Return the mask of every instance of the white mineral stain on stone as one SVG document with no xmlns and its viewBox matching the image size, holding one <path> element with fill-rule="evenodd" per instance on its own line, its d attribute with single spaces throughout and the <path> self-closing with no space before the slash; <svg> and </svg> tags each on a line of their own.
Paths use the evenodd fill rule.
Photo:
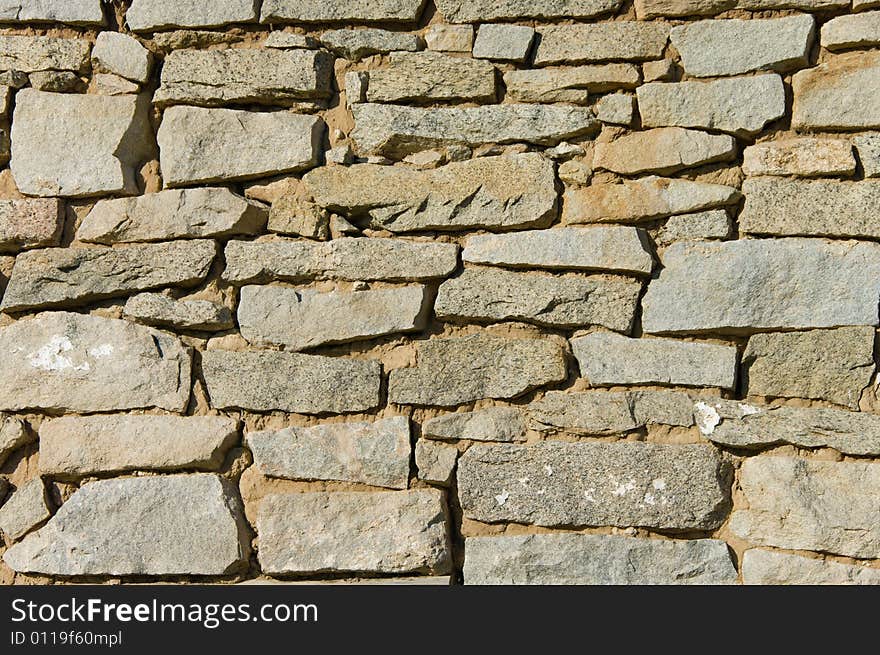
<svg viewBox="0 0 880 655">
<path fill-rule="evenodd" d="M 545 472 L 548 477 L 553 475 L 553 470 L 551 466 L 545 464 L 544 468 Z"/>
<path fill-rule="evenodd" d="M 623 484 L 618 485 L 616 489 L 611 493 L 616 496 L 621 497 L 632 491 L 636 488 L 636 482 L 634 479 L 630 479 L 630 480 Z"/>
<path fill-rule="evenodd" d="M 738 406 L 744 417 L 745 416 L 752 415 L 761 413 L 761 410 L 759 408 L 746 404 L 740 403 Z"/>
<path fill-rule="evenodd" d="M 653 494 L 645 492 L 643 499 L 643 503 L 648 505 L 652 505 L 652 506 L 656 504 L 656 500 Z"/>
<path fill-rule="evenodd" d="M 595 492 L 595 488 L 591 487 L 590 489 L 584 491 L 584 495 L 587 501 L 594 503 L 598 502 L 594 496 Z"/>
<path fill-rule="evenodd" d="M 505 490 L 503 490 L 501 494 L 494 496 L 499 506 L 503 506 L 506 503 L 510 496 L 510 493 Z"/>
<path fill-rule="evenodd" d="M 73 350 L 73 345 L 67 336 L 55 335 L 47 344 L 36 351 L 28 355 L 29 363 L 35 368 L 50 371 L 60 371 L 69 369 L 86 372 L 90 371 L 90 366 L 87 362 L 77 365 L 68 357 L 61 354 Z"/>
<path fill-rule="evenodd" d="M 705 402 L 699 401 L 694 405 L 694 413 L 697 424 L 700 431 L 703 435 L 711 435 L 716 427 L 721 422 L 721 418 L 717 410 L 713 407 Z"/>
<path fill-rule="evenodd" d="M 652 487 L 656 490 L 660 491 L 665 490 L 667 485 L 665 480 L 661 478 L 656 479 L 652 480 Z"/>
<path fill-rule="evenodd" d="M 110 344 L 103 344 L 93 348 L 88 351 L 90 355 L 96 358 L 101 358 L 110 356 L 114 350 L 113 346 Z"/>
</svg>

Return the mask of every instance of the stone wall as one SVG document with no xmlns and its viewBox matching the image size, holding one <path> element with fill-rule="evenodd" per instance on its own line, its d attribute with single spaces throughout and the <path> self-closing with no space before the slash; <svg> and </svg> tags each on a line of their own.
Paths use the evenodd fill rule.
<svg viewBox="0 0 880 655">
<path fill-rule="evenodd" d="M 879 583 L 880 577 L 880 426 L 875 347 L 880 287 L 880 131 L 880 6 L 877 0 L 647 0 L 516 0 L 136 0 L 20 0 L 0 4 L 0 164 L 0 531 L 4 535 L 0 582 L 22 584 L 82 581 L 244 582 L 383 578 L 438 583 Z"/>
</svg>

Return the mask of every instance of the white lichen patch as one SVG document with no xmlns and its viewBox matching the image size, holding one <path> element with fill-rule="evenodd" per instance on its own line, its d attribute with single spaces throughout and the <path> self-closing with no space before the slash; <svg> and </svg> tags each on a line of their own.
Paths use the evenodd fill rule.
<svg viewBox="0 0 880 655">
<path fill-rule="evenodd" d="M 701 434 L 708 436 L 712 434 L 721 421 L 720 415 L 716 409 L 702 400 L 694 404 L 694 417 Z"/>
<path fill-rule="evenodd" d="M 91 369 L 88 361 L 77 364 L 69 357 L 62 354 L 73 350 L 73 345 L 67 336 L 57 335 L 52 337 L 48 343 L 36 351 L 28 354 L 28 362 L 35 368 L 51 372 L 58 372 L 68 370 L 87 372 Z"/>
<path fill-rule="evenodd" d="M 505 490 L 501 490 L 503 491 L 499 494 L 494 497 L 500 507 L 506 503 L 510 496 L 510 493 Z"/>
</svg>

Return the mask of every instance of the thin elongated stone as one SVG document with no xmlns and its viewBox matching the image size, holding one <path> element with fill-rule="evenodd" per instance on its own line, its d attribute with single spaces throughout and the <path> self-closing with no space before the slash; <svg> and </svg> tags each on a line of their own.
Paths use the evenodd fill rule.
<svg viewBox="0 0 880 655">
<path fill-rule="evenodd" d="M 536 102 L 541 103 L 568 102 L 578 104 L 588 104 L 589 94 L 621 89 L 631 89 L 637 87 L 641 79 L 636 65 L 624 63 L 610 63 L 584 66 L 515 70 L 503 74 L 507 97 L 516 102 Z"/>
<path fill-rule="evenodd" d="M 411 23 L 416 21 L 421 13 L 426 0 L 263 0 L 261 18 L 262 23 L 352 22 L 363 23 L 384 22 L 394 22 Z"/>
<path fill-rule="evenodd" d="M 169 286 L 192 286 L 205 279 L 217 254 L 217 245 L 210 239 L 130 246 L 125 248 L 58 248 L 29 251 L 18 256 L 9 285 L 3 297 L 2 310 L 16 312 L 34 308 L 72 306 L 106 298 L 121 296 L 133 292 Z"/>
<path fill-rule="evenodd" d="M 642 539 L 608 535 L 564 534 L 541 534 L 467 538 L 465 545 L 464 584 L 469 585 L 702 585 L 736 584 L 737 574 L 724 541 L 705 539 L 676 541 L 672 540 Z"/>
<path fill-rule="evenodd" d="M 759 549 L 748 549 L 743 556 L 742 565 L 743 583 L 747 585 L 880 585 L 880 569 L 859 565 L 838 563 L 833 561 L 806 557 L 799 555 Z"/>
<path fill-rule="evenodd" d="M 484 21 L 532 18 L 588 18 L 615 11 L 620 5 L 622 0 L 568 0 L 562 2 L 552 0 L 437 0 L 436 4 L 445 19 L 454 23 L 472 23 Z"/>
<path fill-rule="evenodd" d="M 226 417 L 214 416 L 183 417 L 162 415 L 115 415 L 111 416 L 65 417 L 46 421 L 40 425 L 40 469 L 44 474 L 79 477 L 104 473 L 138 470 L 179 470 L 183 469 L 216 470 L 221 467 L 226 452 L 238 439 L 237 421 Z"/>
<path fill-rule="evenodd" d="M 739 509 L 732 514 L 730 527 L 737 536 L 754 544 L 797 550 L 814 550 L 867 559 L 880 557 L 880 526 L 877 522 L 877 497 L 880 492 L 880 464 L 865 462 L 829 462 L 786 457 L 755 457 L 744 460 L 741 470 L 740 486 L 748 503 L 748 509 Z"/>
<path fill-rule="evenodd" d="M 536 66 L 596 62 L 612 60 L 623 60 L 640 61 L 660 58 L 669 36 L 669 26 L 662 23 L 648 23 L 632 21 L 543 27 L 539 29 L 539 39 L 535 54 L 534 62 Z"/>
<path fill-rule="evenodd" d="M 458 58 L 435 52 L 392 52 L 387 67 L 370 71 L 366 97 L 368 102 L 374 103 L 395 102 L 420 102 L 454 100 L 465 100 L 475 102 L 494 102 L 496 93 L 495 80 L 495 68 L 491 63 L 476 59 Z"/>
<path fill-rule="evenodd" d="M 458 460 L 458 488 L 464 517 L 484 522 L 510 521 L 543 526 L 645 526 L 664 529 L 713 529 L 722 523 L 729 500 L 726 468 L 715 448 L 704 445 L 666 445 L 631 442 L 604 443 L 543 441 L 532 445 L 475 444 Z"/>
<path fill-rule="evenodd" d="M 880 44 L 880 12 L 874 11 L 855 15 L 839 16 L 831 19 L 822 26 L 821 33 L 821 43 L 822 47 L 832 51 L 875 46 Z"/>
<path fill-rule="evenodd" d="M 847 140 L 838 139 L 801 137 L 763 143 L 747 147 L 744 151 L 743 172 L 748 176 L 757 176 L 764 175 L 805 177 L 828 176 L 850 176 L 855 173 L 856 165 L 852 144 Z"/>
<path fill-rule="evenodd" d="M 270 477 L 297 480 L 339 480 L 404 490 L 408 486 L 411 452 L 409 422 L 406 417 L 396 416 L 371 423 L 359 422 L 321 425 L 309 428 L 290 427 L 277 431 L 250 432 L 247 437 L 247 443 L 253 453 L 255 466 L 263 474 Z"/>
<path fill-rule="evenodd" d="M 822 129 L 845 130 L 871 129 L 880 127 L 880 108 L 873 102 L 880 80 L 880 53 L 870 51 L 840 54 L 817 66 L 797 73 L 791 78 L 794 98 L 791 123 L 792 128 L 800 130 L 815 130 Z"/>
<path fill-rule="evenodd" d="M 133 32 L 145 32 L 175 28 L 195 28 L 218 27 L 228 24 L 254 22 L 258 16 L 258 3 L 253 0 L 214 0 L 208 3 L 198 0 L 134 0 L 126 13 L 126 23 Z"/>
<path fill-rule="evenodd" d="M 331 30 L 323 33 L 320 38 L 321 43 L 326 47 L 349 60 L 358 61 L 370 55 L 388 53 L 394 51 L 420 51 L 420 42 L 418 36 L 411 34 L 373 28 L 347 29 Z"/>
<path fill-rule="evenodd" d="M 39 23 L 60 22 L 69 24 L 94 26 L 105 25 L 105 20 L 100 0 L 62 0 L 58 1 L 34 0 L 1 0 L 0 5 L 0 23 Z"/>
<path fill-rule="evenodd" d="M 314 291 L 272 286 L 245 286 L 241 290 L 237 317 L 241 335 L 251 343 L 283 345 L 289 350 L 302 350 L 326 344 L 343 343 L 397 333 L 417 331 L 424 327 L 429 311 L 425 286 L 417 286 L 349 292 L 318 293 Z"/>
<path fill-rule="evenodd" d="M 0 39 L 0 70 L 30 73 L 40 71 L 67 71 L 81 73 L 87 71 L 92 43 L 83 39 L 70 39 L 40 36 L 32 36 L 2 35 Z"/>
<path fill-rule="evenodd" d="M 419 489 L 402 492 L 362 492 L 300 493 L 267 496 L 262 501 L 257 519 L 257 529 L 259 536 L 259 559 L 262 570 L 270 574 L 293 573 L 317 573 L 330 571 L 393 573 L 420 571 L 442 574 L 450 571 L 451 559 L 447 538 L 447 518 L 442 494 L 439 490 Z"/>
<path fill-rule="evenodd" d="M 640 20 L 644 20 L 661 17 L 680 17 L 696 15 L 711 15 L 735 9 L 755 10 L 786 9 L 797 8 L 810 11 L 840 10 L 848 8 L 849 4 L 848 0 L 637 0 L 634 4 L 637 15 Z"/>
<path fill-rule="evenodd" d="M 231 311 L 226 306 L 207 300 L 178 300 L 162 294 L 154 293 L 143 293 L 129 298 L 123 309 L 123 316 L 134 319 L 141 323 L 158 327 L 168 327 L 180 329 L 212 331 L 232 329 L 236 325 Z"/>
<path fill-rule="evenodd" d="M 67 576 L 106 575 L 223 575 L 240 569 L 247 560 L 248 550 L 240 524 L 241 511 L 235 493 L 215 474 L 196 474 L 102 480 L 87 483 L 74 493 L 45 526 L 8 550 L 4 555 L 5 563 L 15 571 Z"/>
<path fill-rule="evenodd" d="M 14 411 L 38 409 L 84 413 L 155 407 L 177 412 L 184 411 L 190 396 L 191 359 L 189 352 L 178 339 L 170 335 L 124 321 L 70 313 L 52 312 L 16 322 L 0 330 L 0 366 L 4 372 L 4 384 L 0 386 L 0 409 Z"/>
<path fill-rule="evenodd" d="M 64 212 L 62 203 L 56 199 L 23 199 L 19 200 L 0 200 L 0 252 L 16 252 L 20 250 L 58 245 L 63 227 Z"/>
<path fill-rule="evenodd" d="M 870 178 L 880 177 L 880 134 L 874 133 L 868 133 L 853 137 L 852 141 L 858 153 L 859 159 L 862 165 L 865 177 Z"/>
<path fill-rule="evenodd" d="M 650 284 L 643 300 L 643 329 L 650 333 L 758 331 L 774 329 L 824 328 L 851 325 L 878 325 L 877 299 L 880 295 L 880 246 L 873 243 L 790 238 L 771 240 L 744 240 L 720 242 L 677 242 L 665 250 L 661 275 Z"/>
<path fill-rule="evenodd" d="M 645 172 L 668 173 L 705 164 L 734 159 L 737 154 L 736 140 L 732 136 L 708 134 L 702 131 L 671 127 L 631 133 L 610 142 L 600 142 L 595 145 L 593 164 L 594 168 L 608 170 L 622 174 L 629 175 Z"/>
<path fill-rule="evenodd" d="M 468 412 L 442 415 L 425 421 L 422 426 L 422 436 L 427 439 L 450 440 L 467 439 L 477 441 L 515 442 L 525 440 L 526 424 L 522 412 L 516 407 L 493 407 L 487 409 Z"/>
<path fill-rule="evenodd" d="M 268 351 L 240 352 L 210 350 L 202 353 L 202 368 L 212 407 L 223 409 L 236 407 L 261 412 L 275 410 L 306 414 L 339 413 L 366 411 L 379 406 L 381 367 L 378 362 Z"/>
</svg>

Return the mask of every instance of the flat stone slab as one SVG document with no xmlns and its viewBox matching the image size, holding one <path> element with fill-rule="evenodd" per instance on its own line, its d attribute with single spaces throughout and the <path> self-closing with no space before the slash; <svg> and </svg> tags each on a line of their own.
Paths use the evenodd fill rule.
<svg viewBox="0 0 880 655">
<path fill-rule="evenodd" d="M 872 243 L 790 238 L 773 240 L 743 240 L 723 242 L 678 242 L 666 249 L 663 258 L 664 269 L 649 286 L 642 303 L 644 331 L 653 333 L 704 332 L 752 332 L 776 329 L 799 329 L 878 324 L 877 300 L 880 295 L 880 247 Z"/>
<path fill-rule="evenodd" d="M 430 148 L 458 144 L 473 146 L 489 143 L 508 143 L 523 142 L 554 146 L 561 141 L 597 132 L 599 125 L 589 108 L 580 107 L 509 104 L 464 108 L 422 108 L 370 103 L 353 105 L 355 128 L 351 134 L 361 151 L 394 156 L 404 156 Z"/>
<path fill-rule="evenodd" d="M 44 421 L 40 427 L 40 472 L 54 476 L 77 477 L 136 470 L 153 470 L 168 471 L 185 469 L 218 470 L 227 451 L 239 439 L 237 420 L 219 416 L 203 416 L 183 417 L 164 415 L 111 415 L 109 416 L 65 417 Z"/>
<path fill-rule="evenodd" d="M 158 327 L 169 327 L 187 330 L 218 331 L 235 328 L 235 322 L 231 311 L 225 306 L 208 300 L 176 300 L 168 296 L 156 293 L 143 293 L 129 298 L 123 309 L 123 316 L 141 323 Z"/>
<path fill-rule="evenodd" d="M 20 486 L 0 508 L 0 531 L 6 538 L 10 542 L 18 540 L 40 524 L 50 518 L 52 513 L 49 504 L 45 484 L 41 478 L 35 478 Z"/>
<path fill-rule="evenodd" d="M 389 55 L 387 67 L 369 71 L 366 98 L 371 103 L 406 102 L 465 101 L 493 103 L 496 99 L 495 68 L 491 63 L 476 59 L 454 57 L 437 52 L 426 51 L 422 52 L 394 52 Z"/>
<path fill-rule="evenodd" d="M 420 489 L 394 492 L 363 492 L 299 493 L 267 496 L 262 500 L 257 520 L 257 530 L 259 537 L 259 559 L 262 570 L 269 575 L 332 572 L 359 572 L 398 573 L 419 571 L 440 574 L 448 573 L 451 567 L 451 555 L 447 540 L 447 520 L 442 491 Z"/>
<path fill-rule="evenodd" d="M 165 183 L 170 187 L 249 179 L 308 169 L 318 165 L 324 124 L 320 117 L 283 112 L 256 112 L 226 109 L 175 106 L 166 109 L 157 136 L 160 152 L 160 162 Z M 285 148 L 276 147 L 284 142 Z"/>
<path fill-rule="evenodd" d="M 320 425 L 308 428 L 292 427 L 276 431 L 251 432 L 247 436 L 247 443 L 254 456 L 254 463 L 260 473 L 269 477 L 296 480 L 337 480 L 397 489 L 406 489 L 408 485 L 411 453 L 409 421 L 406 417 L 396 416 L 371 423 L 359 422 Z"/>
<path fill-rule="evenodd" d="M 648 172 L 667 174 L 684 169 L 721 161 L 729 161 L 738 155 L 736 140 L 730 135 L 715 135 L 700 131 L 674 127 L 666 127 L 627 134 L 611 142 L 599 142 L 595 144 L 593 164 L 594 168 L 607 170 L 626 175 Z"/>
<path fill-rule="evenodd" d="M 289 350 L 302 350 L 326 344 L 341 343 L 374 338 L 390 334 L 416 331 L 425 327 L 430 309 L 427 302 L 426 287 L 419 285 L 405 287 L 348 292 L 319 293 L 312 290 L 302 290 L 273 286 L 246 286 L 241 289 L 237 316 L 241 335 L 251 343 L 283 345 Z"/>
<path fill-rule="evenodd" d="M 858 154 L 858 157 L 862 165 L 864 174 L 866 178 L 873 178 L 880 177 L 880 133 L 867 133 L 852 137 L 852 142 Z"/>
<path fill-rule="evenodd" d="M 149 81 L 153 62 L 152 53 L 131 35 L 110 31 L 98 33 L 92 53 L 92 66 L 94 71 L 116 75 L 130 81 L 143 85 Z"/>
<path fill-rule="evenodd" d="M 753 335 L 743 354 L 743 379 L 748 395 L 820 399 L 857 409 L 862 391 L 868 387 L 875 370 L 873 353 L 875 332 L 874 327 L 858 326 L 827 330 Z"/>
<path fill-rule="evenodd" d="M 451 163 L 436 169 L 423 171 L 410 168 L 369 164 L 321 167 L 306 174 L 302 179 L 318 205 L 357 221 L 362 219 L 375 227 L 397 233 L 426 230 L 459 230 L 480 227 L 505 229 L 546 226 L 556 217 L 555 171 L 552 162 L 535 153 L 510 156 L 486 157 Z"/>
<path fill-rule="evenodd" d="M 414 23 L 420 17 L 425 0 L 263 0 L 261 18 L 262 23 L 354 22 L 361 23 L 385 22 L 394 23 Z"/>
<path fill-rule="evenodd" d="M 422 436 L 427 439 L 448 440 L 458 440 L 462 439 L 480 441 L 517 442 L 525 440 L 526 424 L 522 411 L 514 407 L 492 407 L 486 409 L 460 413 L 447 414 L 429 419 L 422 424 Z"/>
<path fill-rule="evenodd" d="M 581 375 L 595 386 L 618 385 L 661 384 L 733 389 L 736 381 L 738 355 L 735 347 L 704 343 L 686 342 L 669 339 L 634 339 L 611 333 L 596 332 L 583 337 L 571 339 L 572 349 L 580 367 Z"/>
<path fill-rule="evenodd" d="M 640 75 L 637 65 L 625 63 L 610 63 L 585 66 L 514 70 L 503 73 L 507 97 L 516 102 L 530 103 L 534 102 L 541 103 L 566 102 L 578 104 L 588 104 L 590 93 L 599 93 L 619 89 L 633 89 L 640 84 Z"/>
<path fill-rule="evenodd" d="M 567 0 L 563 2 L 551 0 L 436 0 L 436 6 L 447 21 L 454 23 L 472 23 L 485 21 L 532 18 L 588 18 L 612 12 L 620 6 L 621 0 Z"/>
<path fill-rule="evenodd" d="M 366 411 L 378 407 L 380 401 L 381 365 L 375 361 L 362 361 L 344 358 L 265 351 L 240 352 L 209 350 L 202 353 L 202 368 L 212 407 L 219 409 L 239 408 L 262 412 L 274 410 L 306 414 L 340 413 Z"/>
<path fill-rule="evenodd" d="M 75 235 L 78 241 L 106 244 L 157 241 L 184 238 L 221 237 L 256 234 L 265 227 L 267 219 L 266 210 L 223 187 L 170 190 L 135 197 L 99 201 L 84 219 Z"/>
<path fill-rule="evenodd" d="M 757 549 L 749 549 L 743 554 L 742 565 L 743 583 L 747 585 L 880 585 L 880 569 L 861 565 L 847 564 L 786 553 Z"/>
<path fill-rule="evenodd" d="M 844 10 L 850 6 L 847 0 L 637 0 L 634 4 L 637 15 L 641 21 L 659 17 L 682 17 L 696 15 L 710 15 L 736 9 L 752 10 L 756 11 L 774 9 L 800 9 L 810 11 L 820 11 L 836 9 Z"/>
<path fill-rule="evenodd" d="M 786 109 L 785 93 L 782 78 L 776 74 L 764 74 L 754 76 L 708 81 L 689 81 L 673 83 L 650 83 L 640 86 L 636 91 L 643 128 L 673 126 L 708 129 L 730 133 L 742 137 L 747 137 L 758 133 L 769 123 L 784 116 Z"/>
<path fill-rule="evenodd" d="M 341 238 L 326 242 L 283 240 L 256 242 L 230 241 L 225 249 L 226 268 L 223 274 L 224 279 L 237 284 L 275 280 L 298 281 L 321 279 L 404 281 L 419 281 L 446 277 L 456 269 L 458 264 L 458 245 L 443 243 L 372 238 Z"/>
<path fill-rule="evenodd" d="M 726 210 L 722 209 L 716 209 L 695 213 L 678 215 L 670 217 L 655 236 L 655 242 L 659 247 L 667 246 L 676 241 L 718 239 L 727 239 L 733 234 L 733 224 Z"/>
<path fill-rule="evenodd" d="M 463 262 L 517 268 L 565 269 L 574 270 L 602 270 L 635 274 L 651 274 L 654 259 L 645 246 L 646 239 L 643 231 L 633 227 L 613 226 L 588 228 L 557 228 L 545 230 L 532 230 L 500 235 L 494 234 L 469 237 L 462 253 Z"/>
<path fill-rule="evenodd" d="M 729 492 L 726 468 L 715 448 L 704 445 L 663 445 L 638 442 L 566 442 L 544 441 L 532 445 L 478 444 L 471 446 L 458 462 L 458 490 L 463 513 L 466 518 L 489 523 L 506 521 L 544 526 L 643 526 L 661 529 L 714 529 L 724 521 Z"/>
<path fill-rule="evenodd" d="M 514 339 L 476 334 L 467 337 L 439 338 L 417 342 L 418 354 L 416 367 L 391 371 L 388 386 L 389 402 L 397 404 L 452 406 L 486 398 L 513 398 L 539 386 L 564 380 L 567 374 L 564 352 L 560 345 L 545 339 Z"/>
<path fill-rule="evenodd" d="M 415 463 L 418 470 L 418 479 L 427 482 L 444 486 L 448 486 L 452 478 L 459 453 L 458 449 L 453 445 L 449 445 L 430 440 L 420 439 L 416 442 L 415 453 Z"/>
<path fill-rule="evenodd" d="M 874 559 L 880 555 L 880 525 L 877 521 L 877 498 L 880 491 L 880 464 L 865 462 L 829 462 L 786 457 L 755 457 L 744 460 L 739 482 L 749 508 L 735 511 L 731 516 L 730 527 L 734 534 L 753 544 L 797 550 L 814 550 L 859 558 Z"/>
<path fill-rule="evenodd" d="M 465 540 L 464 585 L 704 585 L 737 584 L 737 573 L 724 542 L 710 539 L 680 540 L 641 539 L 609 535 L 569 534 L 542 534 L 490 537 L 473 537 Z"/>
<path fill-rule="evenodd" d="M 331 82 L 333 74 L 333 57 L 326 52 L 306 49 L 287 50 L 247 48 L 249 49 L 201 50 L 190 49 L 173 51 L 165 58 L 161 75 L 161 84 L 154 97 L 154 103 L 160 106 L 183 104 L 215 107 L 232 104 L 248 104 L 288 106 L 298 101 L 323 99 L 332 95 Z"/>
<path fill-rule="evenodd" d="M 597 62 L 613 60 L 641 61 L 660 58 L 669 36 L 670 27 L 663 23 L 648 23 L 633 21 L 621 21 L 601 23 L 558 26 L 545 26 L 538 29 L 539 38 L 534 59 L 535 66 Z"/>
<path fill-rule="evenodd" d="M 880 108 L 872 100 L 880 83 L 880 53 L 868 51 L 840 54 L 817 66 L 797 73 L 791 78 L 794 97 L 791 124 L 793 129 L 804 130 L 833 129 L 850 130 L 880 128 Z"/>
<path fill-rule="evenodd" d="M 745 148 L 743 152 L 743 172 L 748 176 L 784 176 L 807 177 L 836 176 L 851 176 L 855 174 L 856 164 L 853 152 L 853 144 L 846 140 L 838 139 L 803 137 L 787 139 L 756 144 Z"/>
<path fill-rule="evenodd" d="M 59 245 L 64 219 L 64 206 L 58 199 L 47 198 L 40 199 L 0 200 L 0 253 L 15 253 L 21 250 Z"/>
<path fill-rule="evenodd" d="M 8 550 L 4 555 L 5 563 L 17 572 L 67 576 L 104 575 L 108 576 L 147 575 L 223 575 L 245 566 L 248 550 L 239 528 L 240 512 L 234 492 L 217 476 L 210 473 L 154 477 L 141 477 L 94 481 L 85 484 L 65 503 L 45 526 Z"/>
<path fill-rule="evenodd" d="M 218 249 L 215 242 L 208 240 L 196 240 L 155 244 L 135 245 L 123 248 L 58 248 L 28 251 L 19 255 L 0 308 L 8 312 L 19 312 L 27 309 L 72 306 L 112 297 L 123 296 L 133 292 L 170 286 L 192 286 L 206 278 Z"/>
<path fill-rule="evenodd" d="M 155 407 L 182 413 L 188 403 L 190 392 L 190 353 L 176 337 L 121 320 L 53 311 L 16 322 L 0 330 L 0 367 L 4 372 L 4 383 L 0 389 L 0 409 L 14 411 L 29 409 L 57 410 L 84 413 Z"/>
<path fill-rule="evenodd" d="M 126 23 L 133 32 L 142 32 L 178 28 L 196 28 L 219 27 L 227 24 L 254 22 L 258 17 L 257 3 L 252 0 L 213 0 L 209 4 L 196 0 L 133 0 L 126 13 Z"/>
<path fill-rule="evenodd" d="M 352 61 L 357 61 L 374 54 L 383 54 L 395 51 L 419 51 L 421 46 L 418 35 L 375 28 L 364 28 L 362 29 L 342 29 L 325 31 L 320 37 L 321 44 L 341 56 Z"/>
<path fill-rule="evenodd" d="M 671 43 L 681 55 L 683 68 L 688 75 L 699 77 L 731 76 L 762 70 L 773 70 L 783 72 L 807 66 L 809 53 L 813 39 L 815 24 L 814 18 L 806 14 L 763 20 L 709 20 L 692 22 L 673 28 L 670 34 Z"/>
<path fill-rule="evenodd" d="M 622 332 L 629 332 L 632 327 L 642 285 L 640 281 L 621 276 L 567 274 L 556 275 L 485 268 L 468 268 L 456 278 L 445 281 L 440 285 L 434 309 L 437 317 L 442 320 L 457 319 L 485 321 L 518 320 L 543 325 L 574 328 L 598 325 Z"/>
<path fill-rule="evenodd" d="M 836 51 L 855 48 L 862 48 L 874 46 L 880 44 L 880 13 L 875 11 L 854 15 L 838 16 L 824 23 L 821 30 L 821 46 L 830 51 Z"/>
<path fill-rule="evenodd" d="M 3 0 L 0 4 L 0 23 L 26 23 L 59 22 L 77 25 L 99 26 L 106 24 L 100 0 L 63 0 L 59 1 L 33 0 Z"/>
<path fill-rule="evenodd" d="M 0 39 L 0 70 L 27 73 L 42 71 L 67 71 L 75 73 L 87 72 L 92 45 L 88 40 L 35 36 L 2 35 Z"/>
<path fill-rule="evenodd" d="M 49 93 L 30 89 L 23 89 L 17 93 L 11 136 L 12 146 L 11 171 L 19 190 L 26 195 L 80 197 L 109 194 L 132 195 L 138 193 L 136 173 L 155 147 L 148 117 L 148 99 L 144 96 L 109 96 Z"/>
</svg>

